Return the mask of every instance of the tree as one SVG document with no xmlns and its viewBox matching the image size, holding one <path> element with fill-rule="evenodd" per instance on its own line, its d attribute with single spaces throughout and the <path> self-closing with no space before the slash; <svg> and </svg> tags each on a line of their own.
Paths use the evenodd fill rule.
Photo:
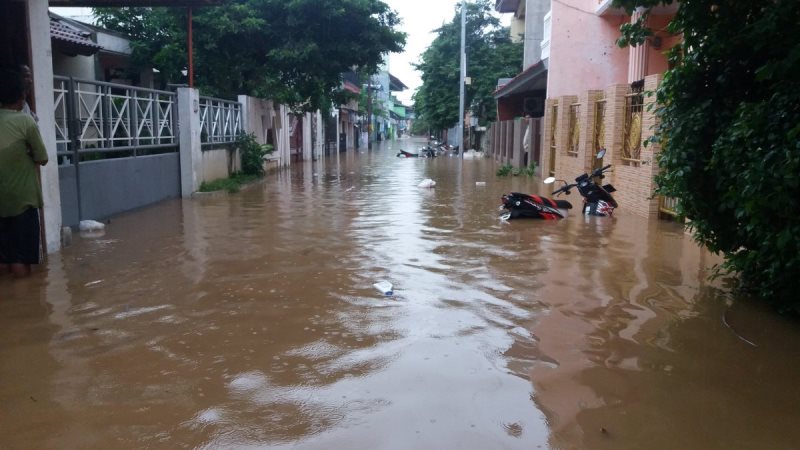
<svg viewBox="0 0 800 450">
<path fill-rule="evenodd" d="M 196 85 L 211 95 L 229 98 L 238 94 L 266 97 L 291 105 L 297 110 L 310 111 L 327 108 L 331 101 L 339 103 L 347 96 L 340 90 L 341 74 L 355 67 L 377 67 L 388 53 L 401 51 L 405 43 L 405 34 L 395 28 L 401 23 L 396 13 L 380 0 L 230 0 L 220 6 L 195 9 L 193 21 L 194 59 Z M 185 10 L 161 8 L 102 8 L 94 10 L 101 26 L 128 34 L 133 39 L 134 61 L 151 63 L 171 82 L 179 81 L 187 63 Z"/>
<path fill-rule="evenodd" d="M 493 95 L 498 78 L 514 76 L 521 69 L 523 52 L 521 43 L 512 43 L 509 29 L 501 27 L 498 17 L 493 16 L 493 2 L 485 0 L 467 3 L 466 26 L 466 46 L 468 74 L 473 82 L 465 88 L 465 105 L 482 124 L 495 119 L 496 105 Z M 414 95 L 414 107 L 420 127 L 439 129 L 449 128 L 458 123 L 460 63 L 460 9 L 456 8 L 453 19 L 436 30 L 437 36 L 421 57 L 421 61 L 416 67 L 421 73 L 422 85 Z"/>
<path fill-rule="evenodd" d="M 674 68 L 666 73 L 663 82 L 656 93 L 659 123 L 654 140 L 662 146 L 658 159 L 661 172 L 656 179 L 659 193 L 679 199 L 679 212 L 689 219 L 695 238 L 712 251 L 722 253 L 726 259 L 722 269 L 738 274 L 739 286 L 787 312 L 800 313 L 800 298 L 793 283 L 800 278 L 800 110 L 800 94 L 796 81 L 800 68 L 800 3 L 795 0 L 756 2 L 733 0 L 688 0 L 681 3 L 667 31 L 684 36 L 682 44 L 670 51 L 669 58 Z M 623 26 L 620 45 L 638 45 L 652 32 L 641 22 Z M 655 0 L 615 0 L 615 4 L 631 10 L 638 6 L 647 8 L 667 2 Z"/>
</svg>

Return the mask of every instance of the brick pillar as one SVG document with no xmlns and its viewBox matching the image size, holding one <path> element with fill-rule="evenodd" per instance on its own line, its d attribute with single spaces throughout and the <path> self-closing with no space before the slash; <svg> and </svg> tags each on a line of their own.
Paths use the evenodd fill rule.
<svg viewBox="0 0 800 450">
<path fill-rule="evenodd" d="M 563 179 L 573 178 L 578 175 L 573 175 L 573 173 L 582 169 L 582 164 L 576 166 L 575 162 L 576 158 L 567 154 L 570 138 L 570 111 L 572 104 L 577 103 L 577 96 L 571 95 L 569 96 L 563 96 L 559 98 L 559 106 L 557 126 L 558 126 L 558 133 L 556 139 L 557 150 L 556 151 L 556 177 Z"/>
<path fill-rule="evenodd" d="M 658 212 L 659 204 L 657 196 L 652 195 L 655 189 L 655 184 L 654 177 L 660 170 L 656 161 L 656 156 L 660 150 L 660 145 L 651 142 L 647 147 L 643 147 L 641 158 L 643 162 L 641 168 L 646 172 L 649 185 L 647 189 L 650 193 L 652 198 L 646 201 L 647 217 L 658 217 Z M 642 139 L 646 140 L 652 137 L 655 133 L 655 129 L 658 123 L 655 112 L 655 104 L 656 100 L 655 93 L 663 79 L 663 74 L 656 74 L 645 77 L 644 92 L 651 92 L 651 95 L 645 95 L 644 101 Z"/>
<path fill-rule="evenodd" d="M 592 151 L 593 129 L 594 131 L 593 118 L 595 108 L 594 101 L 595 96 L 589 91 L 585 91 L 578 96 L 578 103 L 580 103 L 580 111 L 578 119 L 580 124 L 580 134 L 578 163 L 584 172 L 588 172 L 592 169 L 594 157 L 594 151 Z"/>
<path fill-rule="evenodd" d="M 542 138 L 542 154 L 541 158 L 542 170 L 542 176 L 547 177 L 551 175 L 549 173 L 551 165 L 554 161 L 551 160 L 551 145 L 553 134 L 552 130 L 554 117 L 553 116 L 553 107 L 558 105 L 558 99 L 547 98 L 545 104 L 545 113 L 543 121 Z"/>
</svg>

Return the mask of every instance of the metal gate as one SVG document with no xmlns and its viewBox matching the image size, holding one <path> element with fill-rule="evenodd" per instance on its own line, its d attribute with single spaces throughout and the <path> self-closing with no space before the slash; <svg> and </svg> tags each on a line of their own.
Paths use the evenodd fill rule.
<svg viewBox="0 0 800 450">
<path fill-rule="evenodd" d="M 178 148 L 177 99 L 176 93 L 97 81 L 55 76 L 54 81 L 55 126 L 62 209 L 62 220 L 65 225 L 75 225 L 84 218 L 99 219 L 117 213 L 180 195 L 180 174 Z"/>
</svg>

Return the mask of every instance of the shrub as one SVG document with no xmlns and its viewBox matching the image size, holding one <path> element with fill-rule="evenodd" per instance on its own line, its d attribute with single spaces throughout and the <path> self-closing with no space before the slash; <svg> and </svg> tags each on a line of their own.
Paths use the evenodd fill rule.
<svg viewBox="0 0 800 450">
<path fill-rule="evenodd" d="M 240 150 L 242 167 L 241 174 L 261 176 L 264 174 L 264 156 L 273 152 L 274 150 L 272 146 L 268 144 L 259 144 L 256 139 L 254 134 L 242 134 L 237 138 L 236 147 Z"/>
<path fill-rule="evenodd" d="M 500 177 L 508 176 L 508 175 L 512 173 L 513 168 L 511 165 L 507 164 L 502 166 L 496 171 L 496 175 Z"/>
<path fill-rule="evenodd" d="M 800 313 L 800 297 L 794 284 L 800 277 L 800 195 L 800 92 L 797 88 L 797 74 L 800 70 L 800 52 L 796 44 L 800 38 L 800 1 L 757 2 L 726 0 L 699 0 L 680 3 L 678 13 L 667 28 L 668 33 L 683 36 L 683 43 L 669 51 L 670 62 L 675 68 L 666 73 L 657 94 L 659 124 L 655 140 L 662 145 L 658 160 L 661 171 L 656 178 L 659 194 L 679 199 L 678 212 L 691 220 L 690 225 L 698 242 L 726 257 L 722 269 L 737 275 L 739 286 L 786 312 Z M 624 25 L 620 44 L 640 44 L 653 32 L 645 28 L 643 21 Z M 614 0 L 630 10 L 637 6 L 655 6 L 660 0 Z"/>
</svg>

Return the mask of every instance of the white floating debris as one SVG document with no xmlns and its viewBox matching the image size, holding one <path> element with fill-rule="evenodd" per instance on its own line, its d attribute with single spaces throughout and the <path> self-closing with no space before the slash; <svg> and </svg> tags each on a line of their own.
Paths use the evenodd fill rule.
<svg viewBox="0 0 800 450">
<path fill-rule="evenodd" d="M 105 224 L 94 220 L 83 220 L 79 222 L 79 231 L 97 231 L 105 229 Z"/>
<path fill-rule="evenodd" d="M 380 292 L 384 295 L 389 296 L 393 295 L 393 284 L 387 281 L 380 281 L 373 284 L 373 286 Z"/>
<path fill-rule="evenodd" d="M 476 186 L 486 186 L 486 182 L 484 181 L 478 181 L 474 184 L 476 184 Z"/>
<path fill-rule="evenodd" d="M 470 150 L 466 150 L 463 155 L 463 159 L 476 159 L 485 157 L 485 156 L 484 152 L 480 151 Z"/>
<path fill-rule="evenodd" d="M 418 187 L 425 188 L 432 188 L 436 186 L 436 182 L 431 179 L 425 179 L 420 184 L 419 182 Z"/>
<path fill-rule="evenodd" d="M 97 281 L 92 281 L 85 284 L 84 287 L 87 287 L 99 284 L 103 282 L 103 280 L 95 280 Z"/>
</svg>

